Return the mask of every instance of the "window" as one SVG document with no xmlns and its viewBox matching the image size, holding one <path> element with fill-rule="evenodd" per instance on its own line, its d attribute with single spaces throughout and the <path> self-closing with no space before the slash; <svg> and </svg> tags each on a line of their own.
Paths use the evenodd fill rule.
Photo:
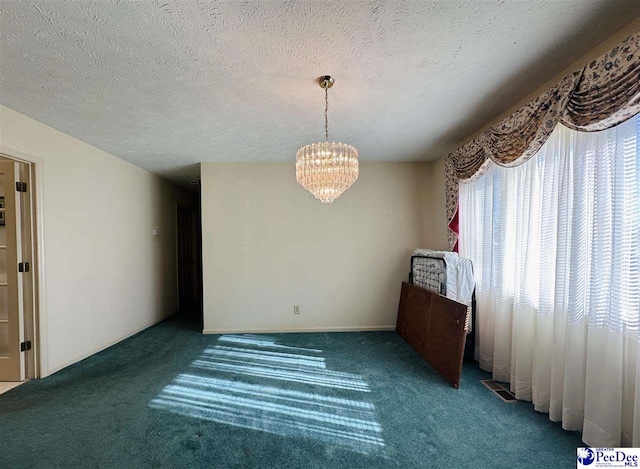
<svg viewBox="0 0 640 469">
<path fill-rule="evenodd" d="M 640 116 L 610 130 L 592 133 L 576 132 L 559 125 L 538 154 L 517 168 L 504 168 L 493 164 L 478 181 L 460 186 L 460 253 L 474 262 L 478 293 L 494 290 L 504 298 L 512 298 L 517 307 L 532 306 L 539 315 L 552 314 L 555 309 L 567 310 L 569 321 L 577 322 L 587 317 L 590 325 L 600 327 L 607 326 L 614 332 L 625 330 L 637 332 L 640 324 Z"/>
<path fill-rule="evenodd" d="M 479 180 L 460 185 L 460 254 L 472 260 L 477 283 L 476 352 L 482 368 L 493 372 L 494 379 L 508 382 L 518 398 L 532 401 L 536 410 L 549 413 L 552 420 L 561 421 L 564 429 L 583 431 L 583 441 L 590 446 L 640 445 L 640 372 L 640 277 L 640 116 L 611 129 L 593 133 L 575 132 L 559 125 L 538 153 L 526 163 L 514 168 L 491 166 Z"/>
</svg>

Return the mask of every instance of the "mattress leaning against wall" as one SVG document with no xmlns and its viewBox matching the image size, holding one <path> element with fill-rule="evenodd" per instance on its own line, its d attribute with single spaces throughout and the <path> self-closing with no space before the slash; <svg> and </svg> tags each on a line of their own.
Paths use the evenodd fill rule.
<svg viewBox="0 0 640 469">
<path fill-rule="evenodd" d="M 475 314 L 475 283 L 472 263 L 469 259 L 460 257 L 457 253 L 446 251 L 437 251 L 426 249 L 416 249 L 411 258 L 411 270 L 409 276 L 409 283 L 429 290 L 461 303 L 467 306 L 467 313 L 465 327 L 468 337 L 465 349 L 465 355 L 472 358 L 475 352 L 474 347 L 475 343 L 473 335 Z"/>
</svg>

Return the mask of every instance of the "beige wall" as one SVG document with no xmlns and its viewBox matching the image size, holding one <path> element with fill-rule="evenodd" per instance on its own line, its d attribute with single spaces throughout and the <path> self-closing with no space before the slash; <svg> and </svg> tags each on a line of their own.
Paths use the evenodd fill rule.
<svg viewBox="0 0 640 469">
<path fill-rule="evenodd" d="M 47 375 L 115 343 L 157 322 L 176 310 L 177 302 L 176 284 L 175 209 L 177 199 L 189 200 L 189 195 L 168 182 L 109 154 L 5 107 L 0 107 L 0 152 L 34 159 L 41 163 L 42 186 L 45 284 L 41 331 L 44 356 L 43 374 Z M 162 230 L 159 237 L 151 236 L 154 228 Z"/>
<path fill-rule="evenodd" d="M 444 169 L 444 157 L 429 163 L 428 170 L 428 184 L 425 184 L 422 195 L 424 201 L 425 207 L 422 223 L 423 223 L 421 241 L 421 247 L 437 250 L 449 250 L 446 228 L 448 224 L 446 213 Z"/>
<path fill-rule="evenodd" d="M 444 154 L 437 159 L 432 162 L 429 170 L 431 174 L 431 183 L 424 194 L 425 203 L 430 206 L 425 213 L 430 214 L 430 220 L 423 229 L 422 241 L 425 247 L 448 250 L 447 231 L 448 221 L 446 215 L 444 184 Z M 640 30 L 640 18 L 630 23 L 608 39 L 574 62 L 527 96 L 509 108 L 498 117 L 488 122 L 475 132 L 459 143 L 456 147 L 461 146 L 470 141 L 499 121 L 542 94 L 569 74 L 581 68 L 608 51 L 627 37 Z"/>
<path fill-rule="evenodd" d="M 407 279 L 410 254 L 420 244 L 421 218 L 424 202 L 421 193 L 426 180 L 428 163 L 362 163 L 359 180 L 333 204 L 322 204 L 296 182 L 294 165 L 290 163 L 202 163 L 202 195 L 204 298 L 204 332 L 368 329 L 391 328 L 395 325 L 401 281 Z M 293 315 L 293 304 L 301 305 L 301 315 Z"/>
</svg>

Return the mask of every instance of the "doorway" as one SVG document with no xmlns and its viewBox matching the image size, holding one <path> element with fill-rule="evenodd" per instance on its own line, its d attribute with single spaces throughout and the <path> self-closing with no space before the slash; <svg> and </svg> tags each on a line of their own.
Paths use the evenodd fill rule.
<svg viewBox="0 0 640 469">
<path fill-rule="evenodd" d="M 35 234 L 34 177 L 33 164 L 0 154 L 0 383 L 2 388 L 12 387 L 6 382 L 18 383 L 30 378 L 37 378 L 39 371 L 37 325 L 37 284 L 35 280 L 37 271 Z"/>
<path fill-rule="evenodd" d="M 198 207 L 178 204 L 177 209 L 177 236 L 178 296 L 179 314 L 184 318 L 196 323 L 201 331 L 203 324 L 202 299 L 202 267 L 201 244 L 200 213 Z"/>
</svg>

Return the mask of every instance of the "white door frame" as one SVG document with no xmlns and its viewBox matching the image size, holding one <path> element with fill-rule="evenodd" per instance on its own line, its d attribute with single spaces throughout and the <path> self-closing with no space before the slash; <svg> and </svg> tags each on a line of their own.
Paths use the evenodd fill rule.
<svg viewBox="0 0 640 469">
<path fill-rule="evenodd" d="M 32 182 L 29 189 L 32 198 L 33 244 L 34 257 L 32 261 L 33 283 L 33 315 L 32 320 L 35 328 L 34 347 L 34 372 L 31 378 L 42 378 L 48 376 L 48 363 L 46 302 L 44 250 L 44 237 L 43 230 L 44 224 L 43 167 L 44 163 L 41 159 L 12 148 L 0 142 L 0 156 L 19 162 L 29 164 L 31 168 Z"/>
</svg>

